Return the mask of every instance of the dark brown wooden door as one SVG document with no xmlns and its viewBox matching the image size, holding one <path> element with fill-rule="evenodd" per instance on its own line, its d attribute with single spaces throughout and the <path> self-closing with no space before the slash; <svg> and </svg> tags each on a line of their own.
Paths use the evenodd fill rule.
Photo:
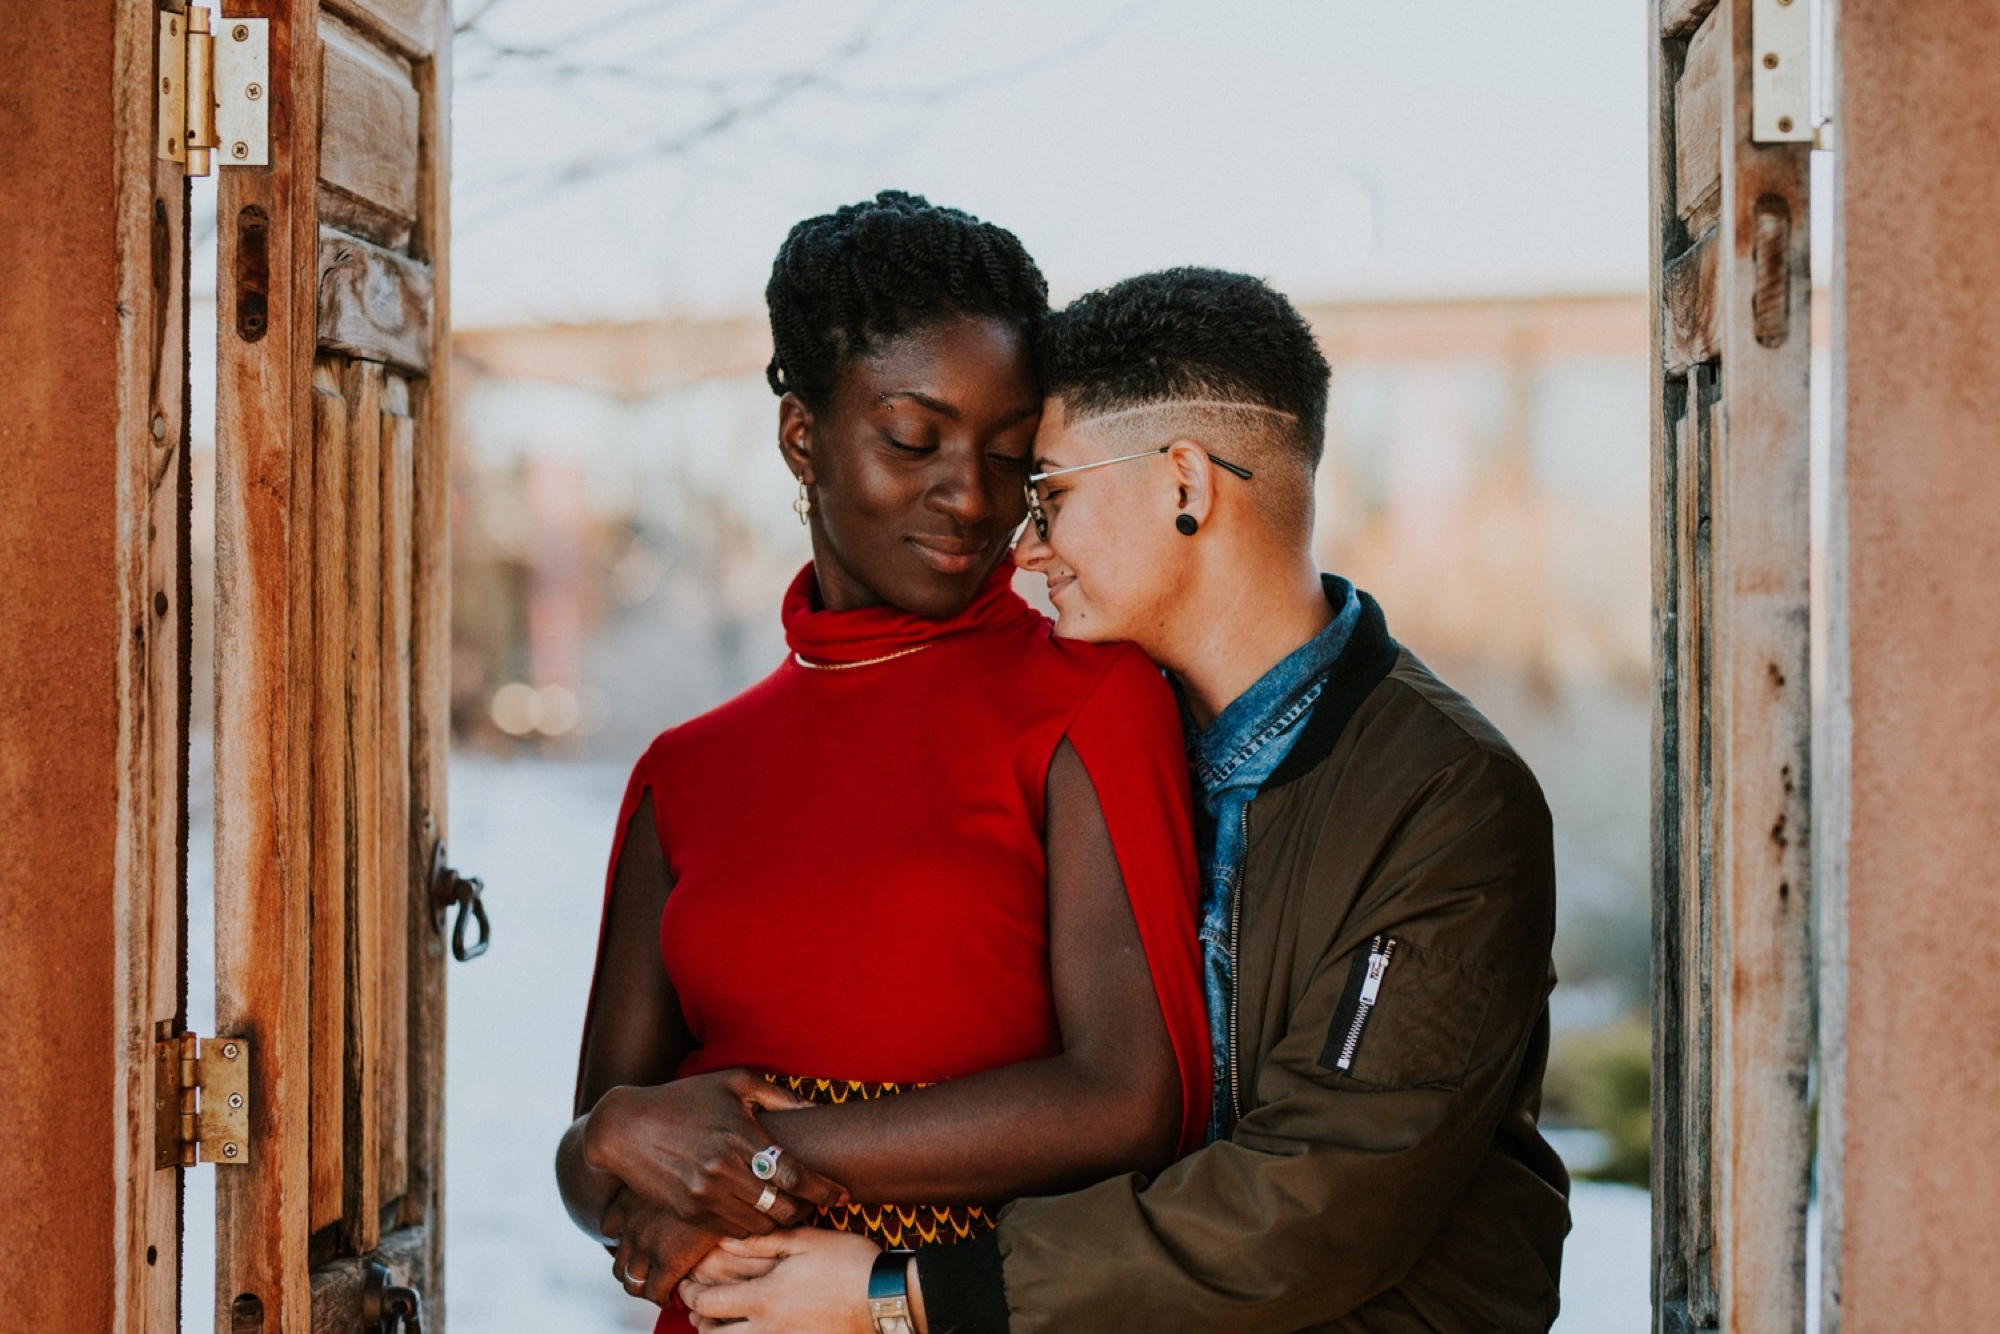
<svg viewBox="0 0 2000 1334">
<path fill-rule="evenodd" d="M 1656 1331 L 1803 1329 L 1805 1212 L 1809 1174 L 1807 1071 L 1812 1032 L 1808 850 L 1809 299 L 1808 110 L 1776 95 L 1810 91 L 1807 0 L 1652 0 L 1649 40 L 1655 108 L 1653 166 L 1656 384 L 1653 446 L 1655 730 L 1653 1179 Z"/>
<path fill-rule="evenodd" d="M 217 17 L 270 19 L 271 165 L 224 170 L 219 187 L 217 558 L 217 1033 L 251 1037 L 255 1053 L 250 1164 L 218 1177 L 218 1326 L 233 1331 L 359 1330 L 359 1294 L 368 1260 L 383 1261 L 425 1300 L 425 1328 L 440 1328 L 444 947 L 429 905 L 428 865 L 444 830 L 447 638 L 445 305 L 448 25 L 445 0 L 261 0 Z"/>
</svg>

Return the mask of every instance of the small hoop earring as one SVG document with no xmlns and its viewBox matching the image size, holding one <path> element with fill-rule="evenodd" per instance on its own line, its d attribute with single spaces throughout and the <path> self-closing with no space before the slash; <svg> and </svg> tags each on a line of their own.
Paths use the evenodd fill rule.
<svg viewBox="0 0 2000 1334">
<path fill-rule="evenodd" d="M 801 480 L 798 498 L 794 501 L 792 506 L 802 525 L 809 525 L 809 518 L 812 508 L 811 498 L 805 483 Z"/>
<path fill-rule="evenodd" d="M 1180 533 L 1185 536 L 1194 536 L 1198 530 L 1198 522 L 1192 514 L 1182 513 L 1175 518 L 1175 526 Z"/>
</svg>

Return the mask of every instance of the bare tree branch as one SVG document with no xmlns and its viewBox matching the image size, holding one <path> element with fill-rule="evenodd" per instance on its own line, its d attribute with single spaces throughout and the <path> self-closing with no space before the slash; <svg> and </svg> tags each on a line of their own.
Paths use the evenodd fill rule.
<svg viewBox="0 0 2000 1334">
<path fill-rule="evenodd" d="M 707 96 L 715 105 L 693 123 L 649 133 L 611 149 L 480 179 L 462 179 L 470 207 L 457 219 L 461 229 L 476 229 L 569 189 L 684 155 L 749 123 L 765 118 L 810 92 L 849 102 L 933 105 L 1005 84 L 1068 62 L 1102 46 L 1156 0 L 1133 0 L 1085 33 L 1059 47 L 958 78 L 918 86 L 866 83 L 842 77 L 883 41 L 884 32 L 906 0 L 879 0 L 814 67 L 739 78 L 698 77 L 674 71 L 667 57 L 684 55 L 691 45 L 740 25 L 773 0 L 739 0 L 709 23 L 661 39 L 649 49 L 613 58 L 587 56 L 576 48 L 612 36 L 629 46 L 636 28 L 675 6 L 654 1 L 624 8 L 541 44 L 510 43 L 469 27 L 503 0 L 490 0 L 462 26 L 486 65 L 461 68 L 459 78 L 469 81 L 526 74 L 582 89 L 597 81 L 636 83 L 648 89 Z"/>
</svg>

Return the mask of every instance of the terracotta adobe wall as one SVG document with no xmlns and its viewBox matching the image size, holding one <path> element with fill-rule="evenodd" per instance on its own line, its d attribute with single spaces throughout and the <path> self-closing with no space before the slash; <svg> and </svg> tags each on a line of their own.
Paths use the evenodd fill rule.
<svg viewBox="0 0 2000 1334">
<path fill-rule="evenodd" d="M 110 3 L 10 0 L 0 41 L 0 258 L 0 456 L 7 472 L 0 505 L 0 935 L 0 1014 L 6 1022 L 5 1095 L 0 1097 L 0 1215 L 6 1218 L 10 1259 L 0 1266 L 0 1324 L 11 1329 L 107 1330 L 113 1327 L 115 1219 L 114 1147 L 121 1110 L 113 1106 L 116 974 L 113 893 L 118 812 L 116 674 L 120 611 L 115 562 L 117 322 L 113 232 L 112 115 L 113 13 Z"/>
<path fill-rule="evenodd" d="M 1844 378 L 1835 389 L 1844 419 L 1845 485 L 1835 529 L 1845 521 L 1845 649 L 1851 695 L 1851 773 L 1847 790 L 1846 1049 L 1840 1302 L 1846 1332 L 1991 1328 L 2000 1305 L 2000 1265 L 1994 1264 L 1994 1201 L 2000 1197 L 2000 83 L 2000 27 L 1954 0 L 1841 0 L 1839 142 Z M 1822 763 L 1818 782 L 1839 781 Z"/>
</svg>

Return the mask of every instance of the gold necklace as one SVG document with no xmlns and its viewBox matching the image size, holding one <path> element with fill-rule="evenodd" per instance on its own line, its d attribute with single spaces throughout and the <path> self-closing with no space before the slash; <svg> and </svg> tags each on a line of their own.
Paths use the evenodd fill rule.
<svg viewBox="0 0 2000 1334">
<path fill-rule="evenodd" d="M 841 671 L 875 665 L 921 652 L 934 646 L 934 641 L 871 658 L 850 662 L 816 662 L 806 659 L 795 650 L 792 654 L 793 659 L 800 667 L 822 671 Z"/>
</svg>

